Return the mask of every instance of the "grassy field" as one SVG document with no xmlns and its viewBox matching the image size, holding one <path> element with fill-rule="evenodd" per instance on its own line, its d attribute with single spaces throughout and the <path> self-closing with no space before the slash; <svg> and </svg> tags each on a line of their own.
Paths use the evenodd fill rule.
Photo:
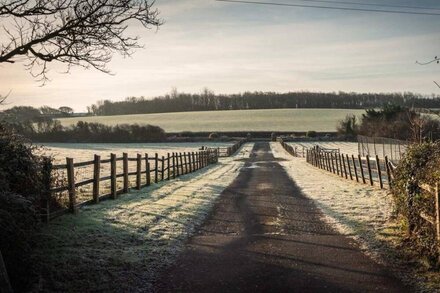
<svg viewBox="0 0 440 293">
<path fill-rule="evenodd" d="M 39 152 L 44 155 L 53 157 L 55 164 L 64 164 L 67 156 L 73 158 L 77 162 L 93 160 L 95 154 L 101 155 L 101 159 L 109 159 L 111 153 L 115 153 L 119 158 L 123 152 L 128 153 L 129 157 L 136 157 L 137 154 L 147 154 L 152 157 L 157 153 L 161 157 L 173 152 L 197 152 L 202 146 L 215 148 L 218 147 L 226 147 L 231 146 L 234 142 L 198 142 L 196 143 L 47 143 L 43 145 L 43 149 Z"/>
<path fill-rule="evenodd" d="M 365 112 L 364 110 L 344 109 L 270 109 L 266 110 L 242 110 L 220 111 L 187 112 L 173 113 L 106 116 L 80 117 L 60 119 L 62 125 L 66 126 L 74 124 L 81 120 L 88 122 L 96 122 L 110 125 L 114 125 L 123 123 L 134 124 L 149 124 L 161 126 L 166 132 L 177 132 L 190 131 L 194 132 L 227 131 L 306 131 L 310 130 L 319 131 L 335 131 L 337 123 L 348 114 L 356 114 L 358 117 Z"/>
</svg>

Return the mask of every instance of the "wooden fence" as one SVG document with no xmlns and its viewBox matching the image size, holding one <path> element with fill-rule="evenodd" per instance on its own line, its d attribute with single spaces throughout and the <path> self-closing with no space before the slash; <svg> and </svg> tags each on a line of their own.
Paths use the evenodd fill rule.
<svg viewBox="0 0 440 293">
<path fill-rule="evenodd" d="M 248 141 L 247 139 L 241 139 L 231 146 L 227 147 L 221 147 L 217 148 L 219 158 L 220 157 L 228 157 L 234 154 L 242 145 Z"/>
<path fill-rule="evenodd" d="M 387 155 L 384 159 L 380 159 L 376 154 L 375 158 L 371 158 L 367 155 L 366 157 L 357 156 L 334 152 L 329 152 L 318 148 L 308 149 L 306 153 L 306 161 L 316 167 L 338 175 L 345 179 L 354 180 L 360 183 L 379 186 L 383 190 L 387 185 L 390 189 L 392 182 L 392 173 L 394 169 L 393 165 L 389 161 Z"/>
<path fill-rule="evenodd" d="M 50 174 L 45 180 L 46 190 L 42 197 L 41 211 L 42 217 L 46 221 L 66 213 L 76 213 L 79 207 L 101 201 L 108 198 L 115 199 L 121 194 L 128 193 L 131 187 L 138 189 L 161 181 L 168 180 L 196 171 L 207 166 L 218 162 L 219 153 L 218 149 L 209 149 L 196 152 L 174 153 L 159 157 L 157 153 L 152 157 L 147 154 L 143 156 L 139 154 L 135 157 L 130 157 L 125 152 L 121 158 L 112 153 L 109 159 L 103 159 L 98 155 L 94 155 L 94 160 L 83 162 L 74 162 L 74 158 L 66 158 L 66 164 L 58 165 L 53 165 L 47 160 L 44 174 Z M 78 189 L 89 186 L 89 194 Z M 110 183 L 103 187 L 103 182 Z M 60 206 L 60 202 L 65 204 Z M 107 174 L 103 174 L 106 170 Z"/>
<path fill-rule="evenodd" d="M 382 160 L 377 154 L 372 160 L 367 154 L 365 157 L 344 154 L 335 151 L 314 147 L 316 148 L 306 150 L 306 161 L 316 167 L 338 175 L 343 178 L 355 181 L 360 183 L 379 186 L 382 189 L 387 187 L 390 189 L 393 183 L 395 167 L 386 155 Z M 434 213 L 426 211 L 419 211 L 415 212 L 410 201 L 411 196 L 408 194 L 408 209 L 413 210 L 414 216 L 419 218 L 432 227 L 434 231 L 437 250 L 438 252 L 438 262 L 440 265 L 440 192 L 439 183 L 432 185 L 418 183 L 418 188 L 429 195 L 434 198 Z M 281 141 L 281 144 L 286 151 L 294 156 L 299 156 L 297 152 L 292 146 Z M 408 232 L 409 236 L 413 234 L 415 227 L 409 219 Z"/>
</svg>

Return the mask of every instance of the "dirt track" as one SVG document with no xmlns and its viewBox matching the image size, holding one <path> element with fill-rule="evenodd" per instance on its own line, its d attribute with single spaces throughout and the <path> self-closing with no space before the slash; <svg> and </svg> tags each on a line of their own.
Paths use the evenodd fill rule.
<svg viewBox="0 0 440 293">
<path fill-rule="evenodd" d="M 377 264 L 363 254 L 352 240 L 337 233 L 321 219 L 322 214 L 310 199 L 306 198 L 273 157 L 268 143 L 256 143 L 252 154 L 236 179 L 222 194 L 211 215 L 195 236 L 190 239 L 184 251 L 173 266 L 162 274 L 154 289 L 159 292 L 396 292 L 406 292 L 411 291 L 390 275 L 385 268 Z"/>
</svg>

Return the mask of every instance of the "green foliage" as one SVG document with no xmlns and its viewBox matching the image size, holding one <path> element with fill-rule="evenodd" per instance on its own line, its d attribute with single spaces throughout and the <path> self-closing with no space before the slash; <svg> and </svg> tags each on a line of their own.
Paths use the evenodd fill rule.
<svg viewBox="0 0 440 293">
<path fill-rule="evenodd" d="M 36 211 L 40 202 L 40 195 L 42 188 L 42 168 L 41 159 L 33 154 L 34 147 L 20 136 L 16 135 L 13 131 L 3 124 L 0 124 L 0 246 L 11 281 L 12 285 L 16 291 L 25 291 L 31 280 L 31 274 L 33 270 L 33 265 L 30 259 L 31 252 L 33 245 L 33 236 L 38 226 L 38 219 Z"/>
<path fill-rule="evenodd" d="M 313 138 L 317 136 L 317 132 L 315 131 L 307 131 L 306 136 L 306 137 Z"/>
<path fill-rule="evenodd" d="M 41 188 L 41 174 L 40 169 L 41 163 L 41 159 L 33 154 L 35 147 L 22 137 L 16 134 L 4 124 L 0 124 L 0 192 L 9 191 L 21 194 L 29 199 L 36 198 Z"/>
<path fill-rule="evenodd" d="M 422 212 L 428 215 L 435 216 L 435 207 L 434 196 L 428 192 L 420 188 L 421 184 L 428 184 L 433 186 L 440 181 L 440 142 L 435 143 L 424 143 L 411 145 L 404 157 L 400 162 L 395 172 L 395 177 L 392 190 L 396 205 L 396 212 L 401 217 L 402 223 L 402 227 L 412 231 L 410 240 L 413 250 L 417 251 L 419 255 L 434 263 L 438 257 L 438 252 L 436 244 L 434 226 L 419 216 Z"/>
</svg>

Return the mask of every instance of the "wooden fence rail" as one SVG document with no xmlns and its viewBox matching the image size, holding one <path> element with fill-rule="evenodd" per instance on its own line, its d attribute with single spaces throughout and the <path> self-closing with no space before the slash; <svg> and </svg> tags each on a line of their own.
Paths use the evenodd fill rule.
<svg viewBox="0 0 440 293">
<path fill-rule="evenodd" d="M 49 159 L 45 162 L 46 174 L 50 174 L 45 182 L 46 191 L 41 204 L 41 217 L 46 221 L 66 213 L 76 213 L 81 206 L 98 203 L 102 200 L 109 199 L 116 199 L 120 195 L 128 192 L 133 187 L 138 190 L 146 186 L 166 180 L 174 179 L 182 175 L 194 172 L 207 166 L 218 162 L 219 157 L 232 156 L 247 140 L 243 139 L 238 141 L 231 146 L 215 148 L 204 148 L 196 152 L 173 152 L 161 157 L 156 153 L 152 156 L 138 154 L 134 157 L 129 157 L 127 153 L 123 153 L 122 157 L 117 157 L 116 154 L 111 154 L 109 159 L 101 159 L 100 155 L 95 155 L 93 161 L 75 162 L 73 158 L 66 158 L 66 164 L 52 165 Z M 58 204 L 53 205 L 53 195 L 67 193 L 66 207 L 62 207 Z M 78 173 L 87 168 L 92 168 L 86 179 L 78 180 Z M 92 185 L 91 196 L 85 196 L 78 189 Z M 61 180 L 53 177 L 53 172 L 62 173 Z M 103 182 L 107 182 L 109 186 L 104 186 Z M 131 178 L 135 178 L 133 186 Z M 108 192 L 103 192 L 105 188 Z M 130 169 L 131 164 L 134 168 Z"/>
<path fill-rule="evenodd" d="M 377 186 L 382 189 L 386 187 L 390 188 L 392 183 L 391 172 L 392 174 L 392 166 L 387 157 L 383 160 L 377 156 L 373 159 L 367 155 L 364 159 L 359 154 L 356 160 L 355 155 L 351 155 L 340 153 L 335 153 L 324 151 L 320 149 L 308 149 L 306 152 L 306 161 L 314 166 L 335 174 L 345 179 L 365 184 L 367 183 L 372 186 Z"/>
<path fill-rule="evenodd" d="M 128 193 L 131 187 L 130 177 L 135 177 L 135 181 L 134 187 L 138 190 L 143 187 L 151 185 L 151 175 L 156 183 L 186 174 L 194 172 L 207 166 L 218 162 L 219 152 L 216 148 L 195 152 L 173 153 L 159 158 L 157 152 L 153 158 L 146 155 L 137 154 L 136 157 L 130 157 L 125 152 L 122 157 L 117 157 L 116 154 L 111 154 L 110 159 L 102 160 L 99 155 L 94 155 L 94 160 L 85 162 L 74 162 L 74 158 L 66 158 L 66 164 L 56 165 L 51 165 L 50 160 L 47 160 L 47 166 L 49 175 L 52 171 L 60 172 L 66 175 L 66 180 L 54 184 L 61 186 L 52 186 L 54 180 L 47 180 L 48 188 L 48 196 L 44 197 L 44 201 L 41 205 L 41 210 L 42 218 L 47 221 L 53 218 L 66 213 L 76 213 L 79 207 L 93 203 L 99 203 L 101 200 L 110 198 L 115 200 L 121 194 Z M 49 207 L 52 195 L 64 192 L 68 192 L 67 208 L 59 208 L 52 211 Z M 92 185 L 92 198 L 80 201 L 79 198 L 78 188 L 87 185 Z M 79 181 L 76 176 L 80 169 L 88 167 L 93 169 L 87 179 Z M 102 194 L 102 181 L 110 182 L 110 188 L 109 193 Z M 110 169 L 110 176 L 102 176 L 102 172 L 105 168 Z M 118 173 L 118 162 L 122 162 L 122 172 Z M 129 167 L 131 162 L 135 164 L 135 170 L 131 171 Z M 118 181 L 122 177 L 122 188 L 119 188 Z M 143 175 L 145 179 L 142 180 Z"/>
</svg>

